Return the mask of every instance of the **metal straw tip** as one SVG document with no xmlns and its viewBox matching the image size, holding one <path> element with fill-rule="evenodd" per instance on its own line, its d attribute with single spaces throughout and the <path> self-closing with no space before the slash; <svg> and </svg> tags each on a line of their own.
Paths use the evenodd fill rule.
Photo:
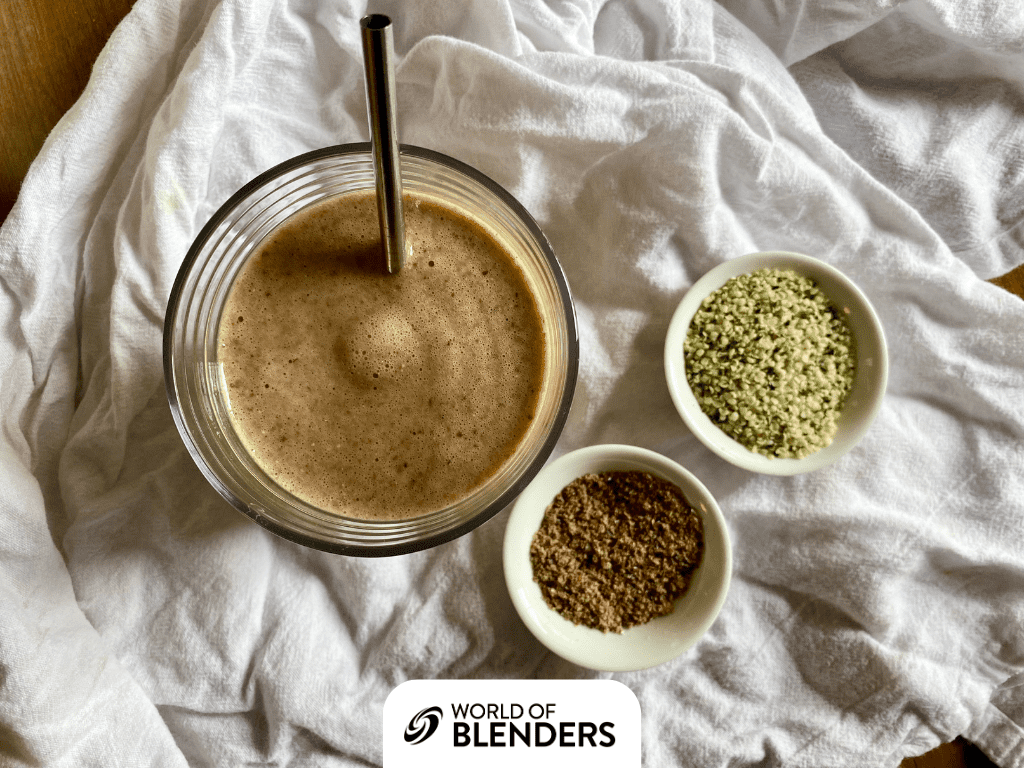
<svg viewBox="0 0 1024 768">
<path fill-rule="evenodd" d="M 379 14 L 371 14 L 363 17 L 360 21 L 361 27 L 368 30 L 382 30 L 391 24 L 391 19 L 387 15 Z"/>
</svg>

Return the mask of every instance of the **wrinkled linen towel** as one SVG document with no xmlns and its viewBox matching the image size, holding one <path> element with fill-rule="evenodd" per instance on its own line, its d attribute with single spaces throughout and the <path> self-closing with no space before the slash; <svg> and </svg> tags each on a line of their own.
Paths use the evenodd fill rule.
<svg viewBox="0 0 1024 768">
<path fill-rule="evenodd" d="M 557 452 L 603 441 L 657 448 L 691 469 L 719 499 L 736 547 L 733 586 L 718 622 L 691 652 L 654 670 L 613 676 L 633 689 L 642 705 L 644 763 L 651 766 L 882 766 L 965 733 L 1004 767 L 1024 764 L 1024 450 L 1024 302 L 984 281 L 1021 263 L 1024 19 L 1016 4 L 985 1 L 850 2 L 428 0 L 369 4 L 395 20 L 401 140 L 450 154 L 490 175 L 519 198 L 547 230 L 576 299 L 581 332 L 580 379 L 574 407 Z M 468 536 L 427 552 L 375 561 L 331 556 L 279 540 L 235 512 L 204 482 L 174 429 L 162 385 L 161 326 L 170 286 L 194 235 L 227 197 L 256 174 L 307 149 L 367 139 L 358 21 L 368 7 L 352 0 L 140 0 L 106 45 L 84 95 L 49 137 L 0 236 L 0 415 L 0 755 L 10 765 L 364 765 L 381 763 L 383 701 L 407 678 L 593 677 L 545 651 L 517 619 L 504 587 L 499 557 L 506 511 Z M 719 262 L 768 248 L 809 252 L 844 270 L 875 302 L 890 342 L 891 376 L 882 412 L 861 445 L 829 469 L 790 479 L 754 475 L 721 462 L 685 431 L 663 381 L 662 347 L 669 316 L 689 285 Z"/>
</svg>

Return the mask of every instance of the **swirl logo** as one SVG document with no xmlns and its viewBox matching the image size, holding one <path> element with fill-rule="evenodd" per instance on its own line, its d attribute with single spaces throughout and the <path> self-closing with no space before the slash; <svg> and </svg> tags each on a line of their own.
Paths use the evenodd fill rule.
<svg viewBox="0 0 1024 768">
<path fill-rule="evenodd" d="M 431 736 L 437 729 L 443 714 L 441 708 L 437 706 L 432 706 L 417 713 L 410 721 L 404 732 L 404 740 L 411 744 L 420 744 Z"/>
</svg>

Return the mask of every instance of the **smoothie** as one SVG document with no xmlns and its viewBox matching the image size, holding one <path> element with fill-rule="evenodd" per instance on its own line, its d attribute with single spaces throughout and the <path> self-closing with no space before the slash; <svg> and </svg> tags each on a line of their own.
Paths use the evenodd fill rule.
<svg viewBox="0 0 1024 768">
<path fill-rule="evenodd" d="M 507 462 L 524 436 L 533 417 L 544 376 L 544 332 L 534 297 L 514 259 L 481 227 L 453 209 L 427 198 L 405 196 L 407 261 L 401 272 L 392 276 L 384 274 L 375 198 L 371 191 L 326 200 L 294 216 L 269 235 L 248 260 L 234 281 L 219 325 L 218 348 L 232 421 L 238 436 L 257 464 L 285 490 L 332 514 L 365 519 L 405 519 L 438 510 L 468 495 Z"/>
</svg>

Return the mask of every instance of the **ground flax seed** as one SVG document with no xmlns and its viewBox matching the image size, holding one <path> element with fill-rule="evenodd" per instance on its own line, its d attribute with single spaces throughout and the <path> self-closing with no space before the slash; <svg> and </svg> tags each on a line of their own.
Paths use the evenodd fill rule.
<svg viewBox="0 0 1024 768">
<path fill-rule="evenodd" d="M 831 303 L 812 279 L 797 274 L 794 270 L 762 269 L 732 278 L 704 300 L 692 320 L 683 346 L 687 380 L 703 412 L 723 431 L 750 450 L 772 458 L 802 458 L 830 444 L 838 428 L 838 418 L 854 381 L 856 359 L 852 334 L 840 311 Z"/>
<path fill-rule="evenodd" d="M 703 523 L 677 485 L 643 471 L 613 471 L 584 475 L 566 486 L 549 506 L 531 544 L 530 555 L 534 576 L 548 605 L 574 623 L 615 633 L 672 612 L 674 601 L 685 592 L 704 552 Z"/>
</svg>

